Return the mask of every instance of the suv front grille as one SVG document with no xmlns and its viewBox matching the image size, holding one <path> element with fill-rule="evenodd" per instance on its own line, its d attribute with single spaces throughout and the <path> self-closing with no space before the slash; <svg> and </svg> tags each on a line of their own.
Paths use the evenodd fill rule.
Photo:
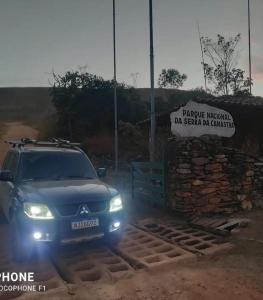
<svg viewBox="0 0 263 300">
<path fill-rule="evenodd" d="M 105 211 L 107 206 L 107 202 L 105 201 L 92 201 L 92 202 L 77 204 L 71 204 L 60 206 L 56 206 L 56 208 L 60 215 L 63 216 L 63 217 L 76 215 L 81 207 L 81 206 L 86 205 L 91 213 L 99 213 Z"/>
<path fill-rule="evenodd" d="M 106 205 L 107 207 L 106 203 L 108 202 L 104 201 L 93 201 L 95 202 L 91 202 L 87 203 L 88 209 L 89 207 L 90 212 L 95 213 L 96 213 L 106 210 Z"/>
</svg>

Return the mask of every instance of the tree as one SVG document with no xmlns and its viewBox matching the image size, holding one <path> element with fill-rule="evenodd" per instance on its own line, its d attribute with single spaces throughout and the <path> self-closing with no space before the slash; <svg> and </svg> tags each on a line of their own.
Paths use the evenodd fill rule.
<svg viewBox="0 0 263 300">
<path fill-rule="evenodd" d="M 56 109 L 58 118 L 58 132 L 60 136 L 80 139 L 82 136 L 93 135 L 100 131 L 107 130 L 112 131 L 114 127 L 114 111 L 113 90 L 114 84 L 113 80 L 105 80 L 101 77 L 93 74 L 76 72 L 71 71 L 63 75 L 53 74 L 54 83 L 51 92 L 52 100 Z M 119 120 L 126 122 L 134 123 L 143 119 L 147 116 L 147 108 L 145 103 L 141 101 L 135 89 L 129 87 L 122 83 L 118 83 L 117 90 L 118 96 Z"/>
<path fill-rule="evenodd" d="M 245 95 L 243 94 L 249 95 L 250 79 L 247 77 L 246 79 L 244 75 L 245 71 L 238 69 L 233 68 L 231 73 L 230 76 L 230 86 L 234 95 Z"/>
<path fill-rule="evenodd" d="M 159 77 L 158 83 L 159 87 L 164 88 L 168 87 L 169 88 L 178 88 L 182 87 L 187 78 L 187 75 L 185 74 L 181 74 L 178 70 L 171 68 L 167 69 L 163 69 Z"/>
<path fill-rule="evenodd" d="M 244 71 L 238 68 L 236 68 L 238 55 L 237 47 L 241 39 L 240 33 L 235 36 L 228 39 L 218 34 L 217 36 L 217 40 L 215 41 L 207 37 L 202 37 L 201 40 L 206 57 L 208 57 L 210 64 L 205 62 L 204 67 L 206 75 L 210 83 L 214 84 L 214 93 L 219 94 L 228 95 L 231 89 L 233 94 L 242 93 L 246 93 L 248 89 L 249 83 L 249 79 L 244 77 Z"/>
</svg>

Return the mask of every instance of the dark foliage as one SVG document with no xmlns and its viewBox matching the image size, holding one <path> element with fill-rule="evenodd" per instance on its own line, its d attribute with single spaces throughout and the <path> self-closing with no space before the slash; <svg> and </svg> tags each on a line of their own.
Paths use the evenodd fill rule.
<svg viewBox="0 0 263 300">
<path fill-rule="evenodd" d="M 113 80 L 105 80 L 101 77 L 88 73 L 82 73 L 78 72 L 68 72 L 63 76 L 54 74 L 54 84 L 51 91 L 52 100 L 56 109 L 58 116 L 58 130 L 60 135 L 74 139 L 94 135 L 98 132 L 104 130 L 112 131 L 114 127 L 114 94 L 113 92 L 114 84 Z M 122 84 L 118 84 L 117 88 L 118 102 L 118 119 L 126 122 L 135 123 L 145 118 L 147 114 L 146 104 L 140 100 L 138 95 L 134 89 Z"/>
<path fill-rule="evenodd" d="M 206 92 L 201 88 L 197 88 L 195 89 L 184 91 L 180 90 L 176 90 L 176 92 L 172 94 L 168 97 L 168 101 L 164 101 L 161 97 L 156 98 L 156 108 L 159 114 L 160 113 L 164 113 L 169 112 L 179 105 L 185 105 L 188 101 L 193 100 L 196 98 L 205 98 L 211 96 L 211 95 Z"/>
<path fill-rule="evenodd" d="M 178 70 L 171 68 L 167 69 L 162 69 L 162 71 L 160 75 L 159 76 L 158 83 L 159 87 L 164 88 L 174 88 L 178 89 L 178 88 L 182 87 L 187 78 L 187 75 L 185 74 L 181 74 Z"/>
</svg>

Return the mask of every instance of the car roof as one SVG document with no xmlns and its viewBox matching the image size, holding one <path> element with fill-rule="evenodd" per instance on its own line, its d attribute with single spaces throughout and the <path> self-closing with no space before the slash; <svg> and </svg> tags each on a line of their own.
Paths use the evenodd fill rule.
<svg viewBox="0 0 263 300">
<path fill-rule="evenodd" d="M 19 147 L 9 149 L 12 150 L 20 152 L 55 152 L 72 153 L 81 153 L 81 150 L 75 148 L 51 147 L 41 147 L 27 146 L 25 147 Z"/>
</svg>

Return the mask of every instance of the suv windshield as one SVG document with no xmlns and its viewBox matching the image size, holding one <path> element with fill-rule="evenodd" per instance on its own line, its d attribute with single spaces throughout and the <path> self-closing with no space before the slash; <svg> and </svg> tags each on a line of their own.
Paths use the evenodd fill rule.
<svg viewBox="0 0 263 300">
<path fill-rule="evenodd" d="M 76 153 L 72 152 L 53 151 L 47 152 L 33 152 L 23 153 L 21 160 L 20 176 L 19 177 L 23 180 L 52 180 L 75 179 L 93 179 L 97 177 L 93 167 L 89 160 L 85 156 L 83 153 L 77 152 Z"/>
</svg>

